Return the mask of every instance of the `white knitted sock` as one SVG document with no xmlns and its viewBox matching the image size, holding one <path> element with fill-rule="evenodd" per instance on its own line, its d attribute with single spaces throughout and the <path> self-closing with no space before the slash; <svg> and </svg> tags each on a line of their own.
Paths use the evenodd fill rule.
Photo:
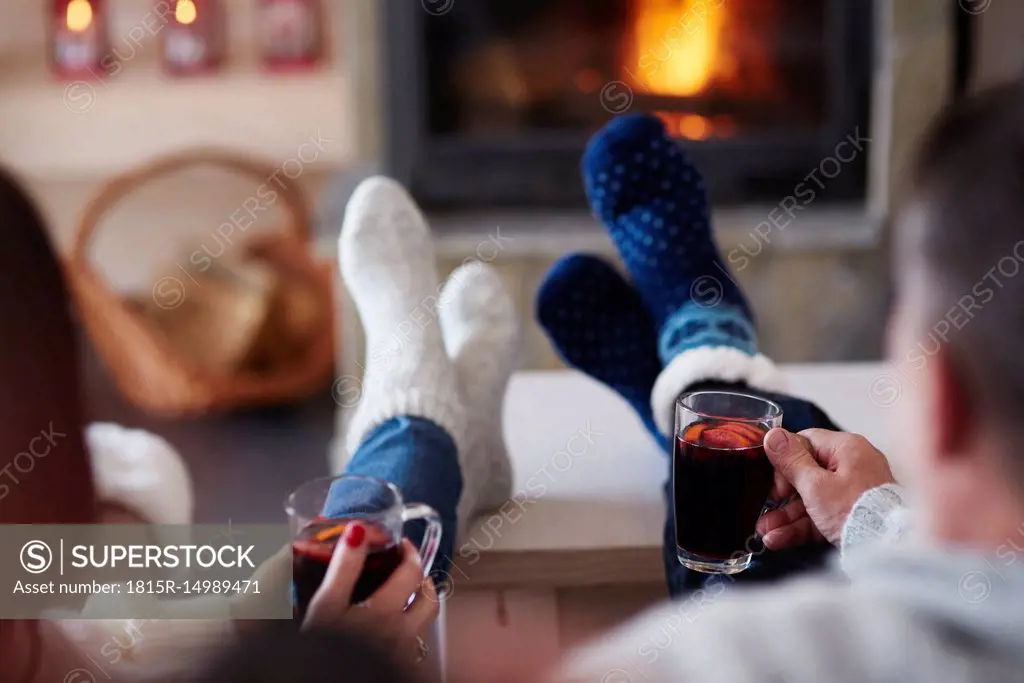
<svg viewBox="0 0 1024 683">
<path fill-rule="evenodd" d="M 452 436 L 461 454 L 465 449 L 465 410 L 459 395 L 455 369 L 445 350 L 440 327 L 435 318 L 439 287 L 433 245 L 425 219 L 407 192 L 395 181 L 378 176 L 361 182 L 347 205 L 339 242 L 340 271 L 363 324 L 366 342 L 366 360 L 360 402 L 347 428 L 346 445 L 350 457 L 373 428 L 395 416 L 419 416 L 438 424 Z"/>
<path fill-rule="evenodd" d="M 496 271 L 488 265 L 474 261 L 463 265 L 451 274 L 441 291 L 439 314 L 445 346 L 456 367 L 460 387 L 468 415 L 466 436 L 467 450 L 460 453 L 464 485 L 458 511 L 460 533 L 479 511 L 500 507 L 510 499 L 512 484 L 512 471 L 503 436 L 502 411 L 508 380 L 518 361 L 520 336 L 514 304 Z"/>
</svg>

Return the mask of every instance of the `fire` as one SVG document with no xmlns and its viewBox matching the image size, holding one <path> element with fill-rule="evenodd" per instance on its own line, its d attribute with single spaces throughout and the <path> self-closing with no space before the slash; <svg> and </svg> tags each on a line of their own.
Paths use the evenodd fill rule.
<svg viewBox="0 0 1024 683">
<path fill-rule="evenodd" d="M 695 114 L 666 111 L 655 111 L 654 114 L 664 122 L 666 129 L 671 135 L 692 140 L 706 140 L 714 134 L 718 135 L 728 128 L 728 120 L 721 117 L 711 118 Z"/>
<path fill-rule="evenodd" d="M 694 114 L 682 116 L 679 122 L 679 132 L 683 137 L 694 140 L 703 140 L 708 138 L 710 133 L 711 125 L 710 121 L 705 117 Z"/>
<path fill-rule="evenodd" d="M 178 23 L 184 25 L 190 25 L 197 19 L 197 8 L 194 0 L 177 0 L 175 8 L 175 18 Z"/>
<path fill-rule="evenodd" d="M 683 96 L 699 94 L 707 88 L 722 65 L 717 60 L 725 19 L 724 0 L 633 0 L 634 13 L 624 67 L 635 85 L 653 94 Z"/>
<path fill-rule="evenodd" d="M 93 8 L 88 0 L 72 0 L 66 7 L 65 18 L 68 29 L 73 32 L 80 33 L 88 30 L 93 20 Z"/>
</svg>

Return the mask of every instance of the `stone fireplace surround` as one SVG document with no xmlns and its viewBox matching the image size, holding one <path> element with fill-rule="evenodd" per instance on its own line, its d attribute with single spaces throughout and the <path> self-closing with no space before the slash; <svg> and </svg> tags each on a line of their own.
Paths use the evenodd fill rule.
<svg viewBox="0 0 1024 683">
<path fill-rule="evenodd" d="M 875 0 L 876 43 L 874 58 L 866 201 L 848 205 L 817 203 L 795 190 L 792 197 L 781 197 L 776 205 L 751 205 L 713 211 L 720 248 L 728 255 L 758 314 L 762 350 L 781 362 L 838 361 L 873 359 L 881 356 L 884 320 L 888 302 L 888 253 L 884 222 L 901 195 L 900 179 L 921 132 L 953 95 L 957 43 L 954 30 L 958 9 L 954 3 L 931 0 Z M 533 318 L 533 299 L 538 282 L 552 262 L 567 251 L 581 250 L 615 259 L 614 249 L 603 230 L 587 214 L 567 212 L 515 213 L 506 211 L 469 213 L 432 219 L 444 274 L 478 252 L 478 247 L 500 233 L 502 248 L 480 251 L 502 274 L 517 300 L 526 332 L 522 366 L 530 370 L 562 367 Z M 363 140 L 365 159 L 379 158 L 381 127 L 379 84 L 371 84 L 381 68 L 372 45 L 355 55 L 360 66 L 361 102 L 357 140 Z M 359 376 L 364 349 L 355 310 L 346 304 L 342 321 L 339 375 Z M 806 190 L 842 170 L 841 158 L 850 158 L 850 144 L 809 172 Z M 374 9 L 358 2 L 365 27 L 376 27 L 380 18 Z M 802 205 L 794 211 L 794 199 Z"/>
</svg>

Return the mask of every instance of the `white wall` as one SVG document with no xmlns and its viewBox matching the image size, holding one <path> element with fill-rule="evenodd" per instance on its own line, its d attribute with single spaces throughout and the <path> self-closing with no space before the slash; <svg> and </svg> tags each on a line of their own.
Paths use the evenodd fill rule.
<svg viewBox="0 0 1024 683">
<path fill-rule="evenodd" d="M 110 43 L 124 59 L 122 71 L 102 84 L 64 83 L 50 75 L 46 61 L 46 28 L 50 3 L 39 0 L 4 0 L 0 24 L 0 159 L 24 175 L 47 179 L 76 180 L 116 172 L 157 155 L 191 145 L 216 145 L 243 149 L 272 161 L 288 159 L 302 142 L 318 132 L 335 141 L 323 162 L 337 169 L 376 150 L 376 128 L 356 129 L 356 113 L 372 105 L 376 96 L 374 64 L 366 60 L 374 51 L 373 0 L 324 0 L 330 58 L 319 70 L 304 74 L 282 76 L 261 74 L 256 46 L 255 0 L 224 0 L 229 20 L 226 69 L 211 77 L 176 79 L 162 74 L 159 63 L 159 31 L 151 0 L 110 0 Z"/>
</svg>

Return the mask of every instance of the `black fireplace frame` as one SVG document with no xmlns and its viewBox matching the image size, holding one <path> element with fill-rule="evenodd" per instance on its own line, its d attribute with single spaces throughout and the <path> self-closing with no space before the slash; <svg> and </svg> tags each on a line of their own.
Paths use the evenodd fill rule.
<svg viewBox="0 0 1024 683">
<path fill-rule="evenodd" d="M 434 139 L 427 133 L 426 70 L 423 22 L 445 20 L 444 15 L 434 16 L 408 0 L 382 0 L 381 38 L 383 71 L 384 170 L 403 183 L 426 208 L 441 210 L 505 207 L 526 208 L 571 208 L 585 205 L 578 163 L 587 140 L 586 134 L 536 133 L 527 143 L 500 141 Z M 816 133 L 764 135 L 702 141 L 679 140 L 709 181 L 713 202 L 727 204 L 775 199 L 790 193 L 846 136 L 859 129 L 862 136 L 870 136 L 869 118 L 873 56 L 873 0 L 825 0 L 827 35 L 825 52 L 830 74 L 826 122 Z M 866 154 L 860 154 L 829 182 L 825 196 L 830 200 L 862 200 L 866 191 Z M 752 179 L 772 179 L 757 192 L 751 192 Z"/>
</svg>

